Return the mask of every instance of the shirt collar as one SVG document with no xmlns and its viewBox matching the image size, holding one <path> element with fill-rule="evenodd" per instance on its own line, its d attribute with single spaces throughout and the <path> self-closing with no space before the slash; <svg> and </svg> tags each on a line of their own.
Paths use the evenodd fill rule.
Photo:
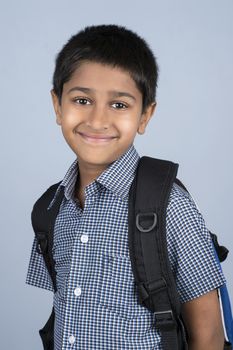
<svg viewBox="0 0 233 350">
<path fill-rule="evenodd" d="M 63 179 L 59 185 L 52 200 L 49 205 L 47 209 L 50 209 L 55 202 L 62 188 L 64 189 L 64 195 L 67 200 L 69 200 L 73 195 L 76 181 L 78 174 L 78 161 L 77 159 L 72 163 Z"/>
<path fill-rule="evenodd" d="M 113 193 L 119 196 L 121 199 L 127 199 L 130 187 L 135 175 L 138 163 L 140 158 L 138 153 L 132 144 L 127 151 L 119 158 L 115 161 L 94 181 L 86 187 L 86 193 L 87 195 L 95 192 L 99 190 L 101 186 L 106 188 Z M 53 205 L 62 187 L 64 188 L 64 195 L 67 200 L 71 199 L 74 195 L 75 186 L 78 175 L 78 159 L 76 159 L 71 165 L 62 181 L 58 187 L 55 194 L 53 199 L 50 203 L 49 208 Z"/>
<path fill-rule="evenodd" d="M 134 178 L 139 160 L 140 158 L 136 150 L 132 144 L 129 149 L 119 158 L 108 167 L 96 180 L 99 183 L 110 191 L 122 198 L 127 198 L 131 184 Z"/>
</svg>

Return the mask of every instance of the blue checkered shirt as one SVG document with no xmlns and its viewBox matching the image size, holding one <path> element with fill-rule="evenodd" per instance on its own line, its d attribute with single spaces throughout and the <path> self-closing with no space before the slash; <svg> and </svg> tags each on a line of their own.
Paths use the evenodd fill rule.
<svg viewBox="0 0 233 350">
<path fill-rule="evenodd" d="M 80 208 L 78 200 L 74 197 L 75 185 L 78 174 L 78 160 L 72 164 L 59 187 L 51 204 L 53 204 L 60 189 L 63 185 L 65 195 L 55 224 L 54 235 L 53 255 L 56 263 L 57 281 L 57 290 L 54 296 L 55 322 L 54 340 L 56 350 L 113 350 L 117 349 L 134 350 L 162 349 L 160 335 L 154 326 L 154 317 L 152 312 L 139 304 L 135 287 L 129 254 L 128 239 L 128 197 L 130 186 L 133 180 L 139 159 L 139 155 L 132 145 L 126 153 L 113 163 L 94 181 L 86 187 L 85 192 L 86 197 L 84 211 Z M 170 196 L 166 219 L 168 253 L 181 301 L 183 303 L 200 296 L 222 285 L 226 281 L 215 259 L 211 241 L 202 216 L 190 195 L 183 191 L 178 185 L 174 184 Z M 26 283 L 53 291 L 52 284 L 41 255 L 37 253 L 34 239 Z"/>
</svg>

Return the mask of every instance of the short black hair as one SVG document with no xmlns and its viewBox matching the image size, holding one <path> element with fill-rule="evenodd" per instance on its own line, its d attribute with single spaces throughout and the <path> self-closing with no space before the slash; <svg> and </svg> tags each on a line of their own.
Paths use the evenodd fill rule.
<svg viewBox="0 0 233 350">
<path fill-rule="evenodd" d="M 74 71 L 80 66 L 83 61 L 93 61 L 98 63 L 105 64 L 122 69 L 128 72 L 136 84 L 143 97 L 143 102 L 142 111 L 156 100 L 156 92 L 158 76 L 158 65 L 155 56 L 146 41 L 137 34 L 123 26 L 109 24 L 111 25 L 95 25 L 86 27 L 71 37 L 58 54 L 56 58 L 55 70 L 53 77 L 53 90 L 61 103 L 61 99 L 64 83 L 69 81 Z"/>
</svg>

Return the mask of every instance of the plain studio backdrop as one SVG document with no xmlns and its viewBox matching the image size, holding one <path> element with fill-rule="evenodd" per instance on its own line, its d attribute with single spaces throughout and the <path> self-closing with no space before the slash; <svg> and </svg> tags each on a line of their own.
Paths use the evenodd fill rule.
<svg viewBox="0 0 233 350">
<path fill-rule="evenodd" d="M 233 142 L 232 138 L 233 128 L 232 118 L 233 104 L 233 2 L 229 0 L 163 1 L 101 1 L 89 2 L 81 1 L 8 1 L 1 1 L 0 24 L 1 62 L 0 66 L 1 112 L 1 227 L 0 262 L 1 284 L 0 293 L 1 349 L 21 350 L 41 350 L 42 346 L 37 331 L 46 321 L 51 309 L 52 296 L 50 292 L 25 285 L 25 281 L 33 237 L 30 219 L 32 205 L 41 193 L 52 184 L 62 179 L 75 156 L 65 142 L 59 128 L 56 124 L 49 93 L 54 66 L 55 56 L 69 37 L 87 25 L 98 24 L 121 24 L 133 30 L 146 39 L 157 57 L 160 69 L 157 110 L 144 136 L 138 136 L 135 143 L 140 154 L 172 160 L 180 164 L 179 177 L 190 190 L 200 209 L 210 230 L 218 234 L 220 241 L 230 249 L 230 256 L 223 266 L 232 300 L 233 296 L 232 275 L 233 256 L 232 227 L 233 167 L 232 156 Z"/>
</svg>

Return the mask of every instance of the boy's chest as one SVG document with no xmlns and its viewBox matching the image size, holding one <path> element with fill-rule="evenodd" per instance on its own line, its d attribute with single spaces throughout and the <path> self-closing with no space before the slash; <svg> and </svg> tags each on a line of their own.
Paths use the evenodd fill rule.
<svg viewBox="0 0 233 350">
<path fill-rule="evenodd" d="M 144 311 L 137 302 L 137 297 L 135 293 L 135 289 L 134 280 L 129 253 L 128 242 L 128 203 L 115 197 L 105 202 L 105 206 L 101 205 L 101 201 L 93 201 L 86 206 L 83 212 L 75 207 L 75 203 L 69 203 L 64 206 L 57 219 L 55 227 L 54 245 L 53 252 L 56 265 L 58 290 L 60 291 L 58 296 L 67 302 L 72 304 L 74 294 L 72 291 L 79 285 L 85 295 L 84 300 L 106 307 L 110 310 L 115 310 L 124 317 L 132 317 Z"/>
<path fill-rule="evenodd" d="M 75 255 L 79 256 L 85 253 L 87 257 L 91 255 L 96 257 L 100 254 L 115 256 L 129 257 L 128 240 L 128 201 L 119 198 L 115 196 L 104 197 L 98 196 L 94 196 L 86 199 L 84 211 L 76 205 L 78 204 L 71 200 L 65 202 L 62 206 L 55 225 L 54 236 L 53 254 L 57 265 L 62 264 L 63 261 L 67 263 L 74 259 Z"/>
</svg>

